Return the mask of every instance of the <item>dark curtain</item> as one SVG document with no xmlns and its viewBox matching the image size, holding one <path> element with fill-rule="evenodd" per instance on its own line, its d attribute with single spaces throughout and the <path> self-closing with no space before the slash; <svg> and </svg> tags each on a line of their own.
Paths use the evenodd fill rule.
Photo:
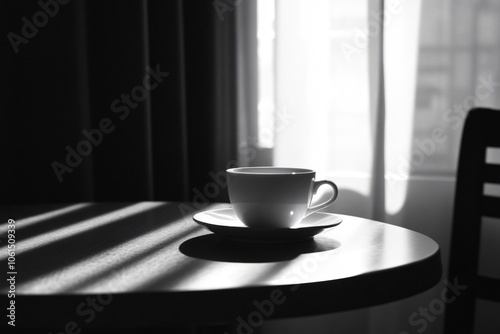
<svg viewBox="0 0 500 334">
<path fill-rule="evenodd" d="M 2 153 L 0 199 L 2 203 L 88 201 L 190 200 L 227 167 L 238 162 L 238 141 L 255 131 L 256 61 L 255 2 L 235 3 L 217 8 L 214 1 L 117 1 L 42 0 L 36 1 L 1 1 L 0 16 L 3 35 L 2 52 L 2 72 L 1 149 Z M 222 185 L 217 193 L 206 197 L 214 201 L 228 200 Z"/>
</svg>

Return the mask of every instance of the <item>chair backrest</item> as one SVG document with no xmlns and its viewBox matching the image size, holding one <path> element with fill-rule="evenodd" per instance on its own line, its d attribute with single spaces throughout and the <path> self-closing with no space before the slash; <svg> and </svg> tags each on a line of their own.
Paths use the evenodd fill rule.
<svg viewBox="0 0 500 334">
<path fill-rule="evenodd" d="M 495 300 L 500 302 L 500 280 L 478 276 L 481 233 L 481 226 L 482 216 L 500 218 L 500 198 L 484 195 L 484 183 L 495 183 L 500 184 L 500 165 L 486 163 L 487 150 L 492 147 L 500 148 L 500 110 L 477 108 L 469 112 L 465 121 L 460 150 L 455 195 L 448 280 L 453 284 L 457 283 L 461 286 L 467 286 L 455 300 L 447 305 L 445 324 L 445 333 L 473 333 L 474 327 L 475 307 L 476 299 Z"/>
</svg>

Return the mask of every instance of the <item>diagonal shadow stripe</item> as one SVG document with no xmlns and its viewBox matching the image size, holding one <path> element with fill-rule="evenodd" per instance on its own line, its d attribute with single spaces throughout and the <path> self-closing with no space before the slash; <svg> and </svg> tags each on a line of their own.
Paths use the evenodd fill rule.
<svg viewBox="0 0 500 334">
<path fill-rule="evenodd" d="M 21 236 L 23 240 L 45 233 L 65 227 L 66 227 L 84 220 L 90 219 L 93 217 L 105 214 L 109 212 L 124 208 L 130 205 L 130 203 L 96 203 L 87 205 L 54 217 L 48 215 L 44 217 L 45 219 L 37 221 L 33 220 L 28 220 L 26 225 L 24 219 L 16 222 L 16 232 Z"/>
<path fill-rule="evenodd" d="M 211 285 L 210 281 L 216 279 L 225 279 L 226 274 L 225 270 L 231 266 L 223 265 L 218 267 L 220 262 L 207 260 L 201 261 L 195 258 L 187 256 L 181 258 L 182 260 L 175 266 L 162 271 L 158 271 L 151 277 L 145 279 L 139 284 L 133 286 L 131 290 L 162 291 L 167 287 L 173 291 L 184 285 L 189 280 L 194 277 L 193 286 L 200 286 L 199 283 L 204 287 L 206 282 L 208 287 Z M 287 261 L 281 261 L 279 262 L 274 262 L 260 263 L 258 266 L 252 265 L 255 270 L 246 273 L 244 280 L 239 282 L 244 285 L 245 283 L 271 279 L 271 278 L 282 270 L 289 267 L 291 262 Z M 213 267 L 215 264 L 221 271 L 215 271 L 212 269 L 205 271 L 207 267 Z M 206 272 L 210 276 L 205 276 Z"/>
<path fill-rule="evenodd" d="M 22 204 L 2 205 L 1 208 L 0 218 L 3 222 L 4 218 L 8 217 L 16 220 L 16 221 L 29 218 L 29 217 L 42 215 L 47 213 L 54 212 L 73 206 L 72 204 L 62 203 L 56 203 L 52 204 Z"/>
<path fill-rule="evenodd" d="M 130 255 L 126 258 L 110 266 L 108 266 L 102 270 L 94 272 L 82 280 L 66 286 L 67 291 L 71 291 L 80 290 L 92 284 L 97 284 L 102 281 L 105 281 L 108 277 L 114 273 L 119 272 L 127 268 L 131 268 L 136 264 L 141 262 L 145 258 L 161 253 L 172 244 L 182 239 L 196 231 L 203 228 L 199 226 L 193 225 L 193 226 L 165 240 L 165 239 L 158 240 L 157 244 L 148 244 L 148 248 L 139 253 Z M 142 236 L 131 241 L 134 242 L 140 242 L 144 241 Z M 152 240 L 148 239 L 149 243 Z"/>
<path fill-rule="evenodd" d="M 193 272 L 201 268 L 205 265 L 185 257 L 178 257 L 177 254 L 178 241 L 176 240 L 162 247 L 160 247 L 149 255 L 131 265 L 126 267 L 119 271 L 114 272 L 115 276 L 109 276 L 102 280 L 94 284 L 88 284 L 81 292 L 104 291 L 126 292 L 135 291 L 140 291 L 146 289 L 150 289 L 146 282 L 150 282 L 152 277 L 156 277 L 158 272 L 167 273 L 163 276 L 167 281 L 163 280 L 162 283 L 170 285 L 178 276 L 180 272 L 188 271 Z M 200 227 L 194 227 L 195 232 L 191 231 L 189 234 L 197 234 L 196 230 L 200 230 Z"/>
<path fill-rule="evenodd" d="M 202 263 L 198 261 L 194 261 L 192 258 L 184 257 L 181 263 L 177 263 L 175 267 L 171 268 L 166 272 L 160 273 L 152 277 L 144 279 L 143 281 L 135 285 L 132 289 L 135 290 L 141 290 L 150 291 L 161 290 L 167 281 L 169 286 L 173 286 L 182 281 L 186 277 L 195 273 L 202 270 L 209 262 Z"/>
<path fill-rule="evenodd" d="M 3 235 L 7 231 L 8 219 L 13 219 L 16 223 L 16 230 L 53 218 L 72 212 L 91 205 L 91 203 L 79 203 L 71 205 L 66 204 L 38 205 L 22 205 L 4 206 L 0 207 L 0 235 Z"/>
<path fill-rule="evenodd" d="M 199 274 L 204 272 L 206 268 L 212 265 L 213 261 L 199 261 L 193 258 L 185 257 L 182 262 L 175 267 L 163 272 L 159 272 L 154 276 L 144 280 L 139 284 L 133 287 L 133 290 L 156 291 L 163 291 L 167 286 L 174 291 L 184 284 L 191 276 L 200 276 L 193 281 L 194 286 L 198 286 L 197 280 L 204 280 L 206 279 Z M 291 264 L 287 261 L 279 262 L 261 263 L 261 266 L 255 268 L 255 270 L 247 273 L 245 282 L 239 282 L 243 284 L 250 282 L 257 282 L 264 279 L 268 280 Z M 225 274 L 224 269 L 217 274 L 221 279 Z M 213 280 L 214 276 L 210 276 L 209 280 Z"/>
<path fill-rule="evenodd" d="M 28 263 L 31 265 L 23 267 L 23 274 L 21 283 L 30 280 L 88 257 L 111 248 L 117 245 L 133 238 L 170 223 L 178 219 L 180 215 L 175 204 L 163 203 L 155 207 L 148 208 L 144 211 L 132 213 L 125 217 L 109 221 L 104 221 L 102 226 L 94 226 L 93 228 L 62 239 L 56 239 L 47 244 L 40 247 L 29 250 L 17 255 L 16 259 L 19 264 Z"/>
<path fill-rule="evenodd" d="M 124 208 L 112 211 L 106 211 L 106 213 L 99 215 L 94 215 L 89 219 L 79 221 L 68 226 L 64 226 L 53 231 L 44 232 L 32 237 L 27 238 L 23 238 L 22 234 L 17 233 L 16 241 L 17 243 L 16 254 L 27 253 L 25 252 L 40 248 L 56 241 L 60 241 L 84 232 L 110 224 L 125 217 L 133 216 L 154 207 L 160 205 L 157 203 L 137 203 L 129 205 Z M 0 259 L 4 259 L 5 255 L 0 253 Z"/>
</svg>

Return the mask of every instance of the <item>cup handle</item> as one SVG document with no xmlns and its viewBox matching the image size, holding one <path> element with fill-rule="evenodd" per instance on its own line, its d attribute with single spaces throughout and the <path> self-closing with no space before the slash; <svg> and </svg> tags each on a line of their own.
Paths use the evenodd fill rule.
<svg viewBox="0 0 500 334">
<path fill-rule="evenodd" d="M 306 212 L 305 217 L 313 213 L 330 205 L 337 199 L 338 193 L 338 188 L 334 182 L 328 180 L 316 181 L 312 180 L 313 183 L 312 194 L 315 195 L 320 186 L 325 185 L 325 184 L 331 186 L 333 190 L 333 194 L 332 195 L 328 200 L 324 202 L 308 208 Z"/>
</svg>

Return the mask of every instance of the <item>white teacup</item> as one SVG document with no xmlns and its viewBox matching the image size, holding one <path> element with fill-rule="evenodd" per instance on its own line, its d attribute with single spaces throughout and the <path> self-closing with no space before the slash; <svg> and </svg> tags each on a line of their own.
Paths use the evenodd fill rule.
<svg viewBox="0 0 500 334">
<path fill-rule="evenodd" d="M 315 171 L 309 169 L 280 167 L 241 167 L 227 170 L 229 199 L 238 218 L 246 225 L 253 228 L 288 228 L 297 224 L 309 215 L 332 204 L 338 196 L 338 187 L 330 180 L 315 181 Z M 334 190 L 331 198 L 322 203 L 311 206 L 312 197 L 321 185 L 329 185 Z"/>
</svg>

